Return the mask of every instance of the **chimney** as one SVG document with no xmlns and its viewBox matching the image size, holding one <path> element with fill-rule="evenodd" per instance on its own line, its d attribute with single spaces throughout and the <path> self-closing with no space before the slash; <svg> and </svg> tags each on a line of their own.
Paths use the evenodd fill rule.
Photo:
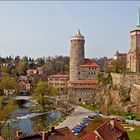
<svg viewBox="0 0 140 140">
<path fill-rule="evenodd" d="M 113 129 L 115 127 L 115 123 L 113 118 L 112 120 L 111 118 L 110 123 Z"/>
<path fill-rule="evenodd" d="M 47 135 L 45 131 L 42 131 L 42 140 L 46 140 L 47 139 Z"/>
<path fill-rule="evenodd" d="M 51 127 L 51 133 L 55 133 L 55 127 Z"/>
<path fill-rule="evenodd" d="M 22 131 L 21 130 L 17 130 L 16 133 L 16 137 L 20 137 L 22 135 Z"/>
<path fill-rule="evenodd" d="M 98 136 L 96 134 L 95 139 L 96 140 L 98 140 Z"/>
</svg>

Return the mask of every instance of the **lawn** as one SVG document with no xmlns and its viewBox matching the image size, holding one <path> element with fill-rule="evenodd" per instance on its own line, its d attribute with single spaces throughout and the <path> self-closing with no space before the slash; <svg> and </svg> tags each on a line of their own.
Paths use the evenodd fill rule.
<svg viewBox="0 0 140 140">
<path fill-rule="evenodd" d="M 132 131 L 128 131 L 128 135 L 130 139 L 131 140 L 140 140 L 140 126 L 131 126 L 135 129 Z"/>
<path fill-rule="evenodd" d="M 93 107 L 92 105 L 88 104 L 80 104 L 80 106 L 89 110 L 95 111 L 99 110 L 99 107 Z"/>
</svg>

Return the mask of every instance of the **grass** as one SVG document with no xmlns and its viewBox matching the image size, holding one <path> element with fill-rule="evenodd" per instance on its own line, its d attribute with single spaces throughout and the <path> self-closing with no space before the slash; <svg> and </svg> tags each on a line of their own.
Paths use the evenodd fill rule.
<svg viewBox="0 0 140 140">
<path fill-rule="evenodd" d="M 130 126 L 134 128 L 134 130 L 133 131 L 129 131 L 127 132 L 130 140 L 140 140 L 140 126 Z"/>
<path fill-rule="evenodd" d="M 88 104 L 80 104 L 80 106 L 89 110 L 95 111 L 99 110 L 99 107 L 93 107 L 92 105 Z"/>
<path fill-rule="evenodd" d="M 110 111 L 111 116 L 112 115 L 121 116 L 124 118 L 126 118 L 128 116 L 135 116 L 136 118 L 140 118 L 140 114 L 132 113 L 130 111 L 130 113 L 118 111 L 111 110 L 113 111 Z"/>
</svg>

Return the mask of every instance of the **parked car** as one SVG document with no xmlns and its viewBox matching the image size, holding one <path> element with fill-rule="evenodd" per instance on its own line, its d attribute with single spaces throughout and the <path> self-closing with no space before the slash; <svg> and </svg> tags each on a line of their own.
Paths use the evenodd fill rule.
<svg viewBox="0 0 140 140">
<path fill-rule="evenodd" d="M 83 128 L 79 126 L 77 126 L 73 128 L 72 131 L 75 135 L 76 133 L 79 134 L 82 130 Z"/>
<path fill-rule="evenodd" d="M 78 126 L 82 127 L 84 129 L 86 126 L 86 124 L 81 122 L 81 123 L 78 124 Z"/>
<path fill-rule="evenodd" d="M 89 118 L 83 118 L 81 122 L 82 123 L 83 123 L 87 126 L 88 125 L 90 121 Z"/>
<path fill-rule="evenodd" d="M 135 118 L 135 116 L 134 115 L 130 115 L 125 118 L 129 120 L 134 120 Z"/>
<path fill-rule="evenodd" d="M 101 114 L 101 111 L 97 110 L 96 109 L 95 113 Z"/>
<path fill-rule="evenodd" d="M 94 119 L 94 118 L 99 116 L 99 113 L 94 113 L 88 116 L 89 119 Z"/>
</svg>

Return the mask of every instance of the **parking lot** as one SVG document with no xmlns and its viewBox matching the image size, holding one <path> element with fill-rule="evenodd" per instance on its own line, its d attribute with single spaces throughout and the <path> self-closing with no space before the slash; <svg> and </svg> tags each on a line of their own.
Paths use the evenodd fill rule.
<svg viewBox="0 0 140 140">
<path fill-rule="evenodd" d="M 57 128 L 61 128 L 67 126 L 71 129 L 77 125 L 82 119 L 82 118 L 89 117 L 87 116 L 93 113 L 93 111 L 88 110 L 79 106 L 77 106 L 72 114 L 65 119 L 67 120 L 65 120 L 57 126 L 55 127 Z"/>
</svg>

